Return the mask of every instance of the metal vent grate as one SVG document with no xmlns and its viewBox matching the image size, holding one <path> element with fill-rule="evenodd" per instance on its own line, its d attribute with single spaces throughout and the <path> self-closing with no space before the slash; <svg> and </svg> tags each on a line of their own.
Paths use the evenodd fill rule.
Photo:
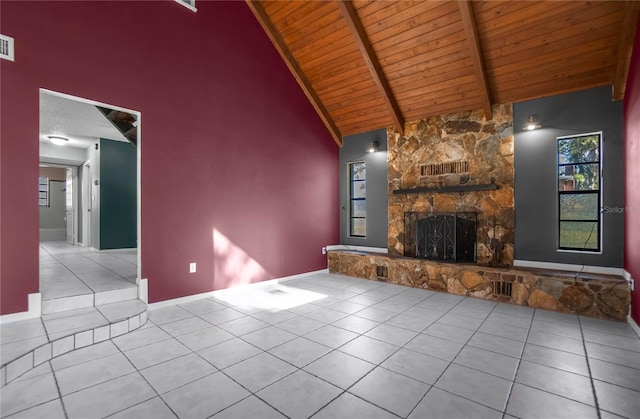
<svg viewBox="0 0 640 419">
<path fill-rule="evenodd" d="M 388 268 L 389 267 L 377 265 L 379 266 L 376 266 L 376 274 L 379 279 L 387 279 L 388 277 Z"/>
<path fill-rule="evenodd" d="M 469 165 L 468 161 L 460 161 L 456 162 L 451 162 L 436 164 L 425 164 L 420 166 L 420 172 L 421 176 L 432 176 L 437 175 L 450 174 L 465 173 L 469 171 Z"/>
<path fill-rule="evenodd" d="M 0 35 L 0 58 L 12 61 L 14 61 L 14 38 L 4 35 Z"/>
<path fill-rule="evenodd" d="M 512 295 L 512 282 L 500 281 L 492 281 L 493 292 L 493 296 L 507 298 L 511 299 Z"/>
</svg>

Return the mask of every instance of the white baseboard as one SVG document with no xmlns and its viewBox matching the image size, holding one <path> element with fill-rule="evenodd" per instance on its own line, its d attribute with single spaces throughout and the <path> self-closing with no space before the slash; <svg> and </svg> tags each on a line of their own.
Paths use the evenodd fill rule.
<svg viewBox="0 0 640 419">
<path fill-rule="evenodd" d="M 327 250 L 346 250 L 357 251 L 377 253 L 381 253 L 385 254 L 389 252 L 387 248 L 371 247 L 364 246 L 348 245 L 331 245 L 326 247 Z"/>
<path fill-rule="evenodd" d="M 521 267 L 536 268 L 577 272 L 583 272 L 610 275 L 624 276 L 624 269 L 620 268 L 605 267 L 584 265 L 567 264 L 535 261 L 519 260 L 514 260 L 514 267 Z"/>
<path fill-rule="evenodd" d="M 39 241 L 66 241 L 66 234 L 67 232 L 65 227 L 60 229 L 39 229 Z"/>
<path fill-rule="evenodd" d="M 133 250 L 137 250 L 137 248 L 120 248 L 118 249 L 111 249 L 95 250 L 99 253 L 124 253 L 129 252 Z"/>
<path fill-rule="evenodd" d="M 328 269 L 323 269 L 321 270 L 315 271 L 269 280 L 249 284 L 241 285 L 229 288 L 197 294 L 166 300 L 148 304 L 148 308 L 150 311 L 164 307 L 187 303 L 201 299 L 217 296 L 221 296 L 246 289 L 250 287 L 262 287 L 305 277 L 323 273 L 328 273 Z"/>
<path fill-rule="evenodd" d="M 137 278 L 136 283 L 138 287 L 138 299 L 145 303 L 146 304 L 148 304 L 148 279 L 146 278 L 141 278 L 143 279 L 138 279 Z"/>
<path fill-rule="evenodd" d="M 42 312 L 42 302 L 40 293 L 35 293 L 31 294 L 28 294 L 28 311 L 9 314 L 3 315 L 0 316 L 0 324 L 3 324 L 40 317 Z"/>
</svg>

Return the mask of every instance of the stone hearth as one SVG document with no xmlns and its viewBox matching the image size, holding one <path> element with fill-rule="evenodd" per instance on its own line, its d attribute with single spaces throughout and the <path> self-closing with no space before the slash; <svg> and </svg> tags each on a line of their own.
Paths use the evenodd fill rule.
<svg viewBox="0 0 640 419">
<path fill-rule="evenodd" d="M 381 254 L 346 251 L 328 251 L 328 267 L 330 272 L 368 279 L 467 296 L 513 303 L 519 305 L 577 314 L 609 320 L 626 321 L 630 304 L 630 291 L 626 281 L 620 277 L 583 273 L 579 275 L 567 272 L 526 269 L 519 268 L 515 269 L 487 267 L 474 264 L 458 264 L 428 261 L 421 259 L 389 256 Z"/>
</svg>

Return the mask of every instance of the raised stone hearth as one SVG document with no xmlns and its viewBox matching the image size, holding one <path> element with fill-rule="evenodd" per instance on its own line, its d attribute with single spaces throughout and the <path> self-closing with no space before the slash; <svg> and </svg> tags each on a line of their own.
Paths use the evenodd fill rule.
<svg viewBox="0 0 640 419">
<path fill-rule="evenodd" d="M 570 272 L 548 271 L 519 268 L 515 269 L 490 267 L 473 264 L 457 264 L 429 261 L 421 259 L 389 256 L 381 254 L 347 251 L 328 251 L 328 267 L 330 272 L 368 279 L 461 295 L 508 302 L 519 305 L 577 314 L 609 320 L 627 321 L 630 304 L 630 291 L 626 281 L 620 277 L 582 273 L 578 275 Z"/>
</svg>

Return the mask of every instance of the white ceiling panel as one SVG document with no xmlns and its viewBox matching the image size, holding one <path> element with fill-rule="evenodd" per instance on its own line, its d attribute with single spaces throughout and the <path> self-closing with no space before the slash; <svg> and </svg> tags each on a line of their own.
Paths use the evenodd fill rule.
<svg viewBox="0 0 640 419">
<path fill-rule="evenodd" d="M 86 148 L 99 137 L 118 141 L 129 142 L 94 105 L 62 97 L 41 91 L 40 96 L 40 142 L 49 142 L 47 135 L 58 135 L 68 138 L 70 142 L 64 147 L 71 147 Z"/>
</svg>

